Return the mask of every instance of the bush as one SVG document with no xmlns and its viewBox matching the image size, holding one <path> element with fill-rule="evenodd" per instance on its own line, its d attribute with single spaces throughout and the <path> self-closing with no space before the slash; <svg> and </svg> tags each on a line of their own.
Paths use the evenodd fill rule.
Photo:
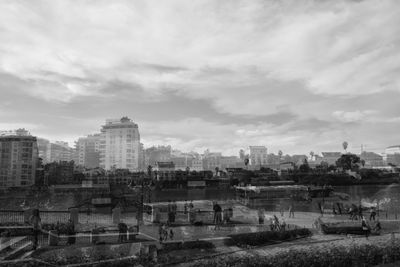
<svg viewBox="0 0 400 267">
<path fill-rule="evenodd" d="M 178 242 L 168 243 L 163 245 L 162 252 L 166 252 L 176 250 L 198 249 L 210 249 L 215 248 L 214 244 L 210 242 L 201 240 L 197 240 L 195 241 Z"/>
<path fill-rule="evenodd" d="M 373 244 L 351 245 L 339 245 L 323 246 L 304 248 L 291 249 L 283 251 L 271 256 L 262 256 L 258 254 L 233 255 L 227 255 L 207 260 L 198 261 L 187 266 L 196 267 L 205 266 L 209 267 L 220 266 L 227 266 L 234 267 L 239 266 L 288 267 L 300 267 L 304 266 L 323 267 L 340 267 L 363 266 L 373 266 L 383 264 L 396 262 L 400 260 L 400 242 L 398 240 L 390 242 L 382 242 Z"/>
<path fill-rule="evenodd" d="M 303 229 L 296 229 L 284 231 L 268 231 L 252 233 L 248 233 L 229 235 L 233 242 L 240 246 L 248 246 L 246 245 L 254 246 L 258 246 L 266 244 L 270 242 L 290 240 L 299 237 L 311 236 L 311 231 L 305 228 Z"/>
</svg>

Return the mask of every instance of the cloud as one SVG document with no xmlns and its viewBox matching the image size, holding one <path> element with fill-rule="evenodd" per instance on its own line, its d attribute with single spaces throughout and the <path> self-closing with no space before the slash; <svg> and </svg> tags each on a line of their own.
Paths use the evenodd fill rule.
<svg viewBox="0 0 400 267">
<path fill-rule="evenodd" d="M 32 109 L 41 114 L 49 113 L 69 123 L 67 131 L 55 118 L 46 122 L 60 127 L 60 131 L 50 130 L 53 137 L 68 131 L 69 135 L 97 130 L 93 123 L 81 124 L 65 117 L 75 118 L 86 117 L 100 125 L 104 118 L 131 114 L 138 119 L 148 143 L 166 141 L 184 148 L 212 146 L 218 148 L 216 140 L 223 139 L 220 149 L 230 150 L 229 146 L 239 146 L 266 143 L 273 147 L 280 143 L 288 150 L 298 150 L 312 144 L 311 137 L 319 142 L 318 146 L 329 148 L 333 143 L 355 135 L 365 138 L 379 126 L 383 133 L 391 127 L 398 127 L 399 110 L 397 102 L 400 92 L 400 79 L 398 73 L 400 66 L 400 6 L 397 0 L 333 1 L 304 1 L 282 0 L 278 1 L 212 0 L 130 1 L 126 0 L 106 1 L 15 1 L 0 2 L 0 86 L 3 96 L 0 102 L 7 109 L 17 110 L 14 115 L 1 117 L 5 122 L 33 120 L 36 124 L 48 117 L 34 118 Z M 213 134 L 199 129 L 201 125 L 222 134 Z M 325 141 L 316 134 L 329 138 L 335 137 L 335 141 Z M 383 135 L 381 138 L 389 142 L 396 141 Z M 197 131 L 188 133 L 186 124 Z M 178 127 L 179 132 L 169 127 Z M 325 130 L 337 135 L 328 135 Z M 146 128 L 154 127 L 158 132 Z M 385 142 L 376 140 L 381 146 Z"/>
<path fill-rule="evenodd" d="M 347 112 L 343 111 L 334 111 L 332 115 L 339 120 L 343 121 L 344 122 L 357 122 L 361 121 L 365 119 L 371 115 L 373 115 L 377 113 L 377 111 L 373 110 L 367 110 L 363 111 L 358 110 L 354 111 Z"/>
</svg>

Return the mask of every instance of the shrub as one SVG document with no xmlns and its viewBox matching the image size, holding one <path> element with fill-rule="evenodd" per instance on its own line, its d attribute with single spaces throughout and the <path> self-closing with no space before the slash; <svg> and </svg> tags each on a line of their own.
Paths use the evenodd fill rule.
<svg viewBox="0 0 400 267">
<path fill-rule="evenodd" d="M 371 244 L 353 245 L 333 245 L 304 248 L 289 249 L 270 256 L 255 254 L 236 255 L 234 254 L 221 256 L 216 258 L 194 262 L 187 266 L 196 267 L 205 266 L 209 267 L 220 266 L 227 266 L 234 267 L 238 266 L 289 267 L 300 267 L 304 266 L 323 267 L 340 267 L 363 266 L 373 266 L 381 264 L 396 262 L 400 260 L 400 242 L 396 240 L 391 242 L 383 242 Z"/>
<path fill-rule="evenodd" d="M 214 244 L 210 242 L 201 240 L 197 240 L 195 241 L 178 242 L 168 243 L 163 245 L 162 252 L 166 252 L 176 250 L 196 249 L 210 249 L 215 248 Z"/>
<path fill-rule="evenodd" d="M 309 229 L 303 228 L 305 229 L 296 229 L 278 232 L 279 231 L 268 231 L 252 233 L 248 233 L 229 235 L 233 242 L 240 246 L 246 246 L 248 245 L 253 246 L 257 246 L 266 244 L 270 242 L 290 240 L 297 237 L 301 237 L 310 236 L 311 234 Z"/>
</svg>

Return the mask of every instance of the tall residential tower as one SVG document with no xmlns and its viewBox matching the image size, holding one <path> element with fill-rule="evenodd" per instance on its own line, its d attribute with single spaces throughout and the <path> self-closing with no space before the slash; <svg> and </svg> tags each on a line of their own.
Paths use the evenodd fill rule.
<svg viewBox="0 0 400 267">
<path fill-rule="evenodd" d="M 128 169 L 131 171 L 138 171 L 139 169 L 140 136 L 137 124 L 127 117 L 124 117 L 118 120 L 114 119 L 106 120 L 105 126 L 103 124 L 101 131 L 100 154 L 100 166 L 107 170 L 114 169 Z"/>
<path fill-rule="evenodd" d="M 15 187 L 25 187 L 34 185 L 35 181 L 35 175 L 38 162 L 38 150 L 36 137 L 32 136 L 24 129 L 19 129 L 12 133 L 6 134 L 0 136 L 0 188 Z"/>
</svg>

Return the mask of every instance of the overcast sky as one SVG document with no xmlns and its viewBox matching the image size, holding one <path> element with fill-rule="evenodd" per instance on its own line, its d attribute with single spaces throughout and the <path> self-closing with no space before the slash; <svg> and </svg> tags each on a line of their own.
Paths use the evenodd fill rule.
<svg viewBox="0 0 400 267">
<path fill-rule="evenodd" d="M 106 118 L 130 117 L 139 125 L 142 141 L 146 146 L 166 144 L 185 151 L 193 150 L 201 152 L 208 148 L 226 154 L 237 154 L 239 149 L 254 145 L 267 145 L 269 152 L 302 153 L 342 150 L 342 141 L 348 141 L 350 151 L 359 152 L 362 143 L 367 150 L 382 152 L 386 146 L 400 144 L 400 0 L 331 1 L 183 0 L 73 1 L 1 0 L 0 6 L 0 129 L 6 130 L 24 126 L 35 135 L 53 140 L 64 140 L 72 143 L 78 137 L 99 131 Z"/>
</svg>

